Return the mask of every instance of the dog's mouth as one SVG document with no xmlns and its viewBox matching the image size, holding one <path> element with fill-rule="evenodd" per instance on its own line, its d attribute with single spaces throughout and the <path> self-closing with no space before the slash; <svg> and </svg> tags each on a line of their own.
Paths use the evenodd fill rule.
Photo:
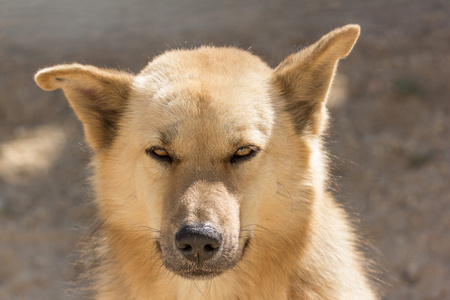
<svg viewBox="0 0 450 300">
<path fill-rule="evenodd" d="M 246 238 L 244 242 L 243 248 L 242 249 L 242 253 L 240 259 L 244 259 L 243 258 L 247 252 L 247 250 L 250 244 L 251 240 L 250 236 L 249 238 Z"/>
<path fill-rule="evenodd" d="M 198 269 L 190 270 L 186 270 L 172 271 L 179 275 L 186 278 L 191 279 L 202 279 L 207 280 L 212 278 L 218 276 L 224 272 L 226 270 L 208 270 L 202 269 Z"/>
<path fill-rule="evenodd" d="M 246 238 L 243 242 L 242 246 L 232 253 L 223 249 L 212 259 L 203 262 L 198 261 L 194 262 L 179 254 L 179 252 L 172 249 L 165 249 L 164 245 L 161 245 L 159 241 L 156 241 L 156 247 L 160 253 L 164 266 L 170 271 L 182 277 L 190 279 L 194 279 L 207 280 L 220 275 L 234 267 L 244 256 L 246 254 L 252 238 Z"/>
</svg>

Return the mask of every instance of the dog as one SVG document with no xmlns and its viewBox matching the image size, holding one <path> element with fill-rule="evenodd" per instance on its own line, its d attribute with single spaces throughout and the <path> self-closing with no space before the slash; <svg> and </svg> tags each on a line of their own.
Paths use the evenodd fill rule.
<svg viewBox="0 0 450 300">
<path fill-rule="evenodd" d="M 91 275 L 94 299 L 377 299 L 377 293 L 372 285 L 366 260 L 358 249 L 357 238 L 345 212 L 335 201 L 327 190 L 327 157 L 323 149 L 323 134 L 327 127 L 326 98 L 339 61 L 350 53 L 360 33 L 359 25 L 346 25 L 325 35 L 317 42 L 289 56 L 273 69 L 252 53 L 235 48 L 205 46 L 188 50 L 171 50 L 155 58 L 137 75 L 122 71 L 77 64 L 59 65 L 42 69 L 35 75 L 36 82 L 44 90 L 62 89 L 76 114 L 83 124 L 87 141 L 93 151 L 93 175 L 91 180 L 95 196 L 96 217 L 100 223 L 96 254 L 99 259 Z"/>
</svg>

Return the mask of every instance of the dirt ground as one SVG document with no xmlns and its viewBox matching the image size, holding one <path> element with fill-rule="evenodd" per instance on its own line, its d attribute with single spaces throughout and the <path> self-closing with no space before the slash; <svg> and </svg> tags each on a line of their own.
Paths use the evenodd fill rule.
<svg viewBox="0 0 450 300">
<path fill-rule="evenodd" d="M 338 198 L 360 222 L 358 226 L 370 245 L 366 251 L 379 262 L 386 299 L 450 299 L 450 1 L 446 0 L 336 0 L 300 1 L 288 0 L 212 1 L 202 0 L 56 1 L 44 0 L 28 1 L 0 0 L 0 299 L 66 299 L 64 291 L 78 271 L 71 264 L 75 259 L 83 204 L 88 198 L 85 167 L 89 156 L 82 134 L 82 129 L 60 91 L 47 93 L 35 86 L 32 75 L 40 67 L 74 61 L 138 72 L 154 56 L 169 48 L 206 44 L 239 46 L 261 56 L 273 66 L 293 51 L 313 42 L 333 28 L 350 23 L 359 23 L 362 27 L 362 35 L 351 55 L 341 63 L 330 104 L 333 122 L 327 141 L 333 158 L 333 188 Z"/>
</svg>

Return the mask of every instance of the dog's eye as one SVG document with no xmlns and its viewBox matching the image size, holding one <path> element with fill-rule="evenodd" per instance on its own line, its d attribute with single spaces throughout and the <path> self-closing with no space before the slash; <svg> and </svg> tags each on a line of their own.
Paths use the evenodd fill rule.
<svg viewBox="0 0 450 300">
<path fill-rule="evenodd" d="M 241 147 L 243 148 L 239 148 L 235 153 L 236 156 L 240 156 L 241 157 L 250 155 L 253 151 L 250 147 Z"/>
<path fill-rule="evenodd" d="M 160 161 L 165 162 L 171 163 L 172 161 L 172 159 L 167 150 L 163 148 L 155 146 L 156 147 L 151 147 L 147 149 L 146 148 L 146 153 L 153 158 Z"/>
<path fill-rule="evenodd" d="M 230 162 L 232 163 L 236 163 L 244 161 L 251 158 L 252 157 L 259 151 L 259 148 L 255 146 L 245 146 L 240 148 L 232 155 Z"/>
</svg>

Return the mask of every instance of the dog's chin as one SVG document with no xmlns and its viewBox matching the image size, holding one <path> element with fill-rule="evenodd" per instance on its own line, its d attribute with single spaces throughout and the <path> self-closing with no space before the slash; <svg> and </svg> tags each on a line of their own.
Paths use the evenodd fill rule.
<svg viewBox="0 0 450 300">
<path fill-rule="evenodd" d="M 204 280 L 208 280 L 212 279 L 217 276 L 221 275 L 224 271 L 207 271 L 199 269 L 198 270 L 188 271 L 174 271 L 174 273 L 182 277 L 187 279 Z"/>
<path fill-rule="evenodd" d="M 228 270 L 232 269 L 236 264 L 239 260 L 229 261 L 225 263 L 213 262 L 206 264 L 199 265 L 188 262 L 182 260 L 177 262 L 171 261 L 165 261 L 164 265 L 167 270 L 175 274 L 184 278 L 190 279 L 201 280 L 209 280 L 222 274 Z"/>
</svg>

